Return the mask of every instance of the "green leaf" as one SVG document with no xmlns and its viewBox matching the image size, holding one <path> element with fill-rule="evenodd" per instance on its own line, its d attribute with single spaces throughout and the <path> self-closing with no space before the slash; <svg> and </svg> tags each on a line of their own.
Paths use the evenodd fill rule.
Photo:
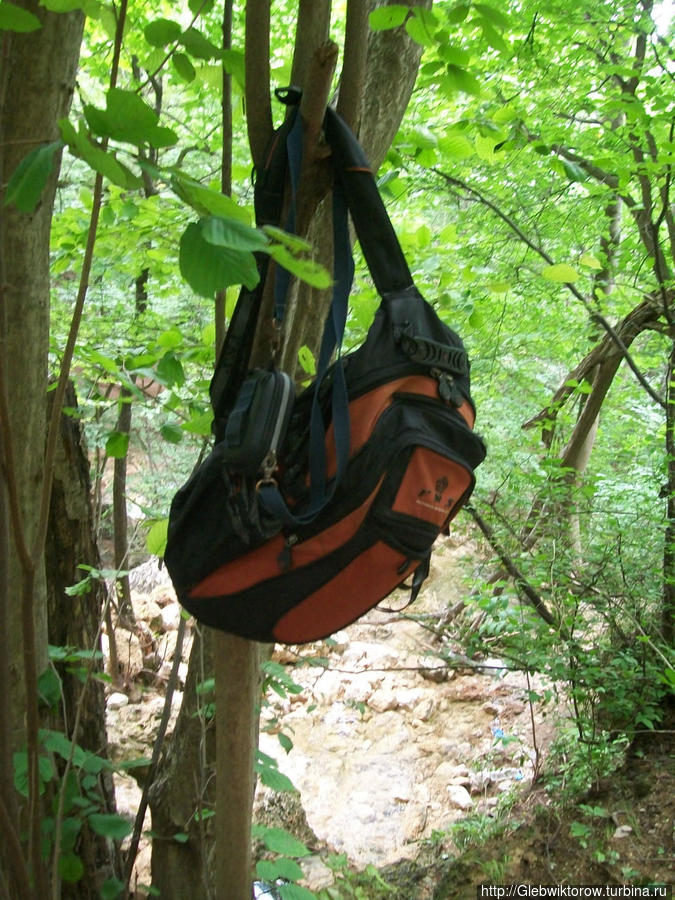
<svg viewBox="0 0 675 900">
<path fill-rule="evenodd" d="M 159 18 L 150 22 L 145 26 L 144 31 L 145 38 L 152 46 L 159 47 L 163 47 L 177 40 L 182 33 L 182 29 L 179 23 L 165 18 Z"/>
<path fill-rule="evenodd" d="M 296 253 L 311 250 L 311 244 L 304 239 L 296 235 L 284 231 L 280 228 L 270 225 L 264 225 L 263 230 L 269 237 L 282 244 L 290 250 Z"/>
<path fill-rule="evenodd" d="M 40 700 L 46 704 L 49 708 L 53 708 L 57 706 L 61 700 L 62 694 L 62 689 L 61 680 L 53 667 L 51 665 L 40 674 L 38 681 L 38 689 Z"/>
<path fill-rule="evenodd" d="M 381 6 L 370 13 L 369 18 L 370 28 L 374 31 L 386 30 L 398 27 L 404 23 L 410 12 L 410 7 L 400 4 L 393 4 L 385 6 Z"/>
<path fill-rule="evenodd" d="M 211 188 L 205 187 L 182 173 L 175 173 L 171 179 L 171 186 L 173 191 L 202 217 L 212 215 L 238 219 L 246 224 L 250 224 L 250 217 L 246 210 L 242 208 L 226 195 Z"/>
<path fill-rule="evenodd" d="M 188 433 L 205 436 L 211 435 L 211 427 L 213 419 L 213 414 L 209 409 L 193 412 L 189 420 L 183 425 L 183 429 Z"/>
<path fill-rule="evenodd" d="M 466 2 L 466 0 L 462 0 L 462 2 L 458 3 L 448 12 L 446 17 L 448 24 L 459 24 L 464 21 L 467 17 L 471 4 L 470 2 Z"/>
<path fill-rule="evenodd" d="M 63 759 L 67 761 L 72 757 L 74 765 L 81 767 L 87 755 L 84 750 L 78 745 L 73 743 L 64 733 L 48 729 L 43 729 L 40 733 L 43 745 L 49 752 L 59 755 Z"/>
<path fill-rule="evenodd" d="M 332 283 L 332 278 L 329 272 L 321 265 L 310 259 L 300 259 L 288 251 L 286 247 L 279 245 L 274 245 L 268 251 L 277 262 L 294 275 L 314 287 L 321 289 L 327 289 Z"/>
<path fill-rule="evenodd" d="M 160 347 L 167 349 L 175 349 L 183 343 L 183 336 L 180 330 L 174 325 L 167 330 L 161 333 L 157 339 L 157 342 Z"/>
<path fill-rule="evenodd" d="M 42 27 L 39 19 L 32 13 L 11 3 L 4 1 L 0 3 L 0 30 L 5 30 L 20 33 L 28 33 L 39 29 Z"/>
<path fill-rule="evenodd" d="M 475 153 L 475 149 L 472 143 L 460 132 L 453 130 L 448 130 L 445 135 L 439 139 L 439 146 L 442 151 L 455 159 L 462 160 L 470 157 Z"/>
<path fill-rule="evenodd" d="M 158 125 L 159 118 L 157 114 L 136 92 L 112 87 L 106 95 L 106 110 L 101 110 L 90 104 L 85 105 L 84 114 L 91 130 L 98 135 L 122 142 L 138 145 L 148 144 L 157 148 L 172 146 L 178 141 L 177 134 L 170 129 Z"/>
<path fill-rule="evenodd" d="M 181 442 L 184 436 L 184 432 L 179 426 L 174 423 L 166 423 L 160 426 L 160 433 L 163 439 L 172 444 L 177 444 Z"/>
<path fill-rule="evenodd" d="M 181 386 L 185 383 L 185 375 L 183 367 L 180 361 L 175 355 L 174 351 L 169 349 L 159 361 L 156 368 L 157 380 L 168 387 Z"/>
<path fill-rule="evenodd" d="M 273 883 L 278 879 L 285 879 L 289 881 L 296 881 L 302 878 L 304 874 L 300 865 L 294 860 L 282 857 L 272 860 L 261 860 L 256 865 L 256 872 L 261 880 Z"/>
<path fill-rule="evenodd" d="M 57 141 L 39 147 L 30 152 L 19 164 L 8 181 L 5 199 L 5 205 L 12 203 L 21 211 L 29 213 L 34 211 L 48 179 L 54 168 L 54 156 L 64 145 L 62 141 Z"/>
<path fill-rule="evenodd" d="M 479 83 L 476 78 L 465 69 L 459 66 L 452 64 L 448 64 L 446 78 L 448 82 L 454 90 L 463 92 L 477 97 L 481 95 L 481 88 Z"/>
<path fill-rule="evenodd" d="M 184 32 L 180 38 L 180 42 L 188 53 L 194 57 L 206 60 L 219 59 L 221 51 L 202 34 L 198 29 L 191 27 Z"/>
<path fill-rule="evenodd" d="M 102 884 L 100 891 L 101 900 L 116 900 L 125 890 L 126 885 L 121 881 L 115 878 L 109 878 Z"/>
<path fill-rule="evenodd" d="M 437 24 L 437 19 L 433 12 L 421 7 L 415 7 L 412 11 L 413 15 L 407 19 L 405 24 L 406 30 L 412 39 L 426 47 L 433 47 L 436 43 L 433 31 Z"/>
<path fill-rule="evenodd" d="M 495 148 L 500 141 L 497 140 L 493 137 L 486 137 L 479 135 L 476 139 L 475 143 L 477 155 L 482 159 L 488 162 L 492 162 L 497 161 L 502 158 L 497 151 L 495 153 Z"/>
<path fill-rule="evenodd" d="M 162 558 L 165 552 L 167 540 L 168 526 L 169 520 L 166 518 L 153 523 L 146 536 L 146 549 L 152 555 Z"/>
<path fill-rule="evenodd" d="M 265 250 L 269 245 L 268 238 L 264 233 L 237 219 L 212 216 L 201 221 L 202 236 L 211 244 L 237 250 L 248 250 L 252 251 Z"/>
<path fill-rule="evenodd" d="M 560 161 L 564 171 L 569 180 L 575 182 L 585 182 L 589 180 L 589 176 L 579 164 L 562 158 Z"/>
<path fill-rule="evenodd" d="M 72 851 L 63 853 L 59 856 L 59 872 L 61 877 L 65 882 L 74 883 L 79 882 L 84 873 L 84 866 L 82 861 L 78 855 Z"/>
<path fill-rule="evenodd" d="M 250 289 L 254 288 L 260 278 L 253 253 L 232 250 L 224 247 L 218 247 L 206 241 L 199 223 L 190 223 L 181 237 L 179 252 L 179 263 L 182 276 L 196 293 L 205 297 L 212 297 L 219 291 L 233 284 L 243 284 Z"/>
<path fill-rule="evenodd" d="M 301 857 L 310 855 L 310 852 L 303 842 L 282 828 L 266 826 L 259 824 L 253 826 L 252 832 L 253 836 L 263 841 L 269 851 L 291 857 Z"/>
<path fill-rule="evenodd" d="M 141 180 L 130 175 L 129 171 L 121 166 L 113 154 L 104 151 L 92 143 L 88 134 L 81 124 L 79 131 L 66 119 L 61 119 L 59 123 L 60 132 L 64 141 L 74 155 L 88 163 L 90 167 L 118 186 L 126 189 L 141 186 Z"/>
<path fill-rule="evenodd" d="M 132 832 L 133 828 L 132 824 L 120 815 L 112 814 L 94 813 L 88 817 L 89 825 L 96 834 L 114 840 L 122 840 Z"/>
<path fill-rule="evenodd" d="M 493 293 L 499 294 L 508 292 L 513 286 L 510 281 L 500 280 L 496 280 L 487 283 L 486 286 L 487 290 Z"/>
<path fill-rule="evenodd" d="M 510 20 L 499 10 L 485 3 L 474 3 L 473 8 L 485 19 L 501 31 L 506 30 L 510 27 Z"/>
<path fill-rule="evenodd" d="M 40 5 L 53 12 L 62 13 L 71 12 L 78 9 L 88 10 L 95 12 L 95 6 L 92 10 L 92 4 L 91 0 L 40 0 Z"/>
<path fill-rule="evenodd" d="M 579 264 L 595 270 L 602 270 L 602 263 L 594 255 L 586 253 L 582 255 L 579 259 Z"/>
<path fill-rule="evenodd" d="M 550 281 L 557 283 L 570 283 L 576 281 L 579 277 L 579 273 L 571 266 L 565 263 L 561 263 L 548 266 L 543 269 L 541 273 L 543 277 Z"/>
<path fill-rule="evenodd" d="M 314 356 L 312 352 L 308 346 L 304 345 L 298 350 L 298 360 L 302 368 L 305 373 L 312 376 L 316 374 L 316 364 Z"/>
<path fill-rule="evenodd" d="M 316 896 L 313 892 L 302 886 L 297 884 L 283 884 L 279 886 L 279 894 L 282 900 L 317 900 Z"/>
<path fill-rule="evenodd" d="M 278 792 L 295 792 L 295 787 L 289 778 L 278 770 L 273 768 L 263 767 L 258 770 L 261 782 L 272 790 Z"/>
<path fill-rule="evenodd" d="M 243 52 L 235 49 L 224 49 L 222 53 L 223 64 L 227 73 L 233 77 L 242 91 L 245 89 L 245 58 Z"/>
<path fill-rule="evenodd" d="M 480 25 L 485 39 L 490 46 L 501 53 L 508 53 L 510 49 L 508 44 L 490 22 L 485 20 L 481 20 Z"/>
<path fill-rule="evenodd" d="M 173 840 L 177 842 L 182 844 L 186 844 L 189 839 L 189 834 L 182 832 L 176 832 L 172 837 Z"/>
<path fill-rule="evenodd" d="M 192 82 L 196 76 L 196 71 L 188 56 L 184 53 L 180 52 L 176 52 L 172 54 L 172 64 L 181 79 L 188 83 Z"/>
<path fill-rule="evenodd" d="M 148 768 L 151 764 L 152 760 L 146 756 L 119 762 L 115 764 L 115 768 L 125 772 L 136 768 Z"/>
<path fill-rule="evenodd" d="M 190 11 L 194 16 L 207 14 L 213 7 L 215 0 L 188 0 L 188 7 Z"/>
<path fill-rule="evenodd" d="M 121 459 L 126 457 L 129 444 L 129 433 L 114 430 L 110 432 L 107 438 L 105 446 L 105 451 L 107 456 L 114 459 Z"/>
<path fill-rule="evenodd" d="M 277 737 L 280 744 L 286 753 L 288 753 L 292 750 L 293 746 L 293 742 L 290 737 L 286 734 L 282 732 L 278 732 Z"/>
</svg>

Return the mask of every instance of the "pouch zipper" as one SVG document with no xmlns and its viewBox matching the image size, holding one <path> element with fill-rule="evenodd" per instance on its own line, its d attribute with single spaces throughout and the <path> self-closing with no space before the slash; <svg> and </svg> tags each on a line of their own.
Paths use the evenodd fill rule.
<svg viewBox="0 0 675 900">
<path fill-rule="evenodd" d="M 262 475 L 262 483 L 273 481 L 272 476 L 278 467 L 278 460 L 277 453 L 281 436 L 283 425 L 286 419 L 286 414 L 290 399 L 294 392 L 292 380 L 288 376 L 284 376 L 282 384 L 282 390 L 274 430 L 270 440 L 270 446 L 262 462 L 260 467 Z"/>
</svg>

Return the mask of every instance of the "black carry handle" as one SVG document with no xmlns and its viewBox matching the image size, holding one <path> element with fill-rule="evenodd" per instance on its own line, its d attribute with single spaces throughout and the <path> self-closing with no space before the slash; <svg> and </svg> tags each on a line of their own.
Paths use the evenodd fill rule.
<svg viewBox="0 0 675 900">
<path fill-rule="evenodd" d="M 333 154 L 335 172 L 342 186 L 361 247 L 373 280 L 381 296 L 413 286 L 413 280 L 395 232 L 381 197 L 368 160 L 361 146 L 344 121 L 332 107 L 328 107 L 325 119 L 325 134 Z"/>
</svg>

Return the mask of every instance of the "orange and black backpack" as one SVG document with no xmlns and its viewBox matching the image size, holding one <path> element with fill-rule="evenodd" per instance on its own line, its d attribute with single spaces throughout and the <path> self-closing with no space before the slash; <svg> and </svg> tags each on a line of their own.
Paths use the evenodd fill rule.
<svg viewBox="0 0 675 900">
<path fill-rule="evenodd" d="M 314 382 L 297 396 L 290 377 L 274 368 L 246 371 L 266 270 L 266 258 L 258 260 L 262 280 L 255 290 L 242 289 L 211 386 L 216 442 L 209 456 L 175 496 L 171 510 L 165 560 L 182 605 L 202 623 L 251 639 L 295 644 L 324 638 L 359 617 L 408 580 L 413 600 L 427 574 L 433 543 L 468 499 L 474 487 L 474 470 L 486 456 L 483 441 L 473 432 L 475 409 L 470 395 L 469 362 L 460 337 L 444 323 L 416 289 L 363 151 L 341 118 L 330 108 L 325 118 L 325 136 L 333 154 L 334 292 L 324 331 Z M 257 175 L 255 194 L 257 224 L 279 224 L 283 181 L 297 179 L 303 125 L 295 107 L 275 136 L 265 167 Z M 363 345 L 348 354 L 340 354 L 353 271 L 347 224 L 348 210 L 381 302 Z M 278 316 L 282 314 L 287 281 L 277 275 Z M 295 103 L 298 95 L 287 91 L 286 102 Z"/>
</svg>

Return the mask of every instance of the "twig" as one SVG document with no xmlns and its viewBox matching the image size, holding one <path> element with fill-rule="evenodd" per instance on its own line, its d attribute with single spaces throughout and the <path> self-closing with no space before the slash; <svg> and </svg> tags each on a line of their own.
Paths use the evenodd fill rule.
<svg viewBox="0 0 675 900">
<path fill-rule="evenodd" d="M 546 623 L 562 632 L 562 626 L 548 609 L 541 597 L 534 589 L 499 542 L 492 529 L 472 505 L 468 505 L 464 509 L 470 514 L 500 559 L 505 569 L 513 579 L 516 586 L 526 597 L 535 610 Z"/>
<path fill-rule="evenodd" d="M 150 766 L 144 782 L 143 790 L 135 820 L 130 844 L 126 856 L 126 863 L 124 877 L 125 888 L 128 890 L 142 832 L 145 815 L 149 801 L 149 794 L 159 766 L 159 762 L 171 715 L 172 701 L 178 682 L 180 664 L 182 660 L 182 649 L 186 627 L 186 619 L 181 615 L 177 634 L 177 638 L 171 670 L 167 685 L 164 705 L 157 735 L 154 743 Z"/>
</svg>

